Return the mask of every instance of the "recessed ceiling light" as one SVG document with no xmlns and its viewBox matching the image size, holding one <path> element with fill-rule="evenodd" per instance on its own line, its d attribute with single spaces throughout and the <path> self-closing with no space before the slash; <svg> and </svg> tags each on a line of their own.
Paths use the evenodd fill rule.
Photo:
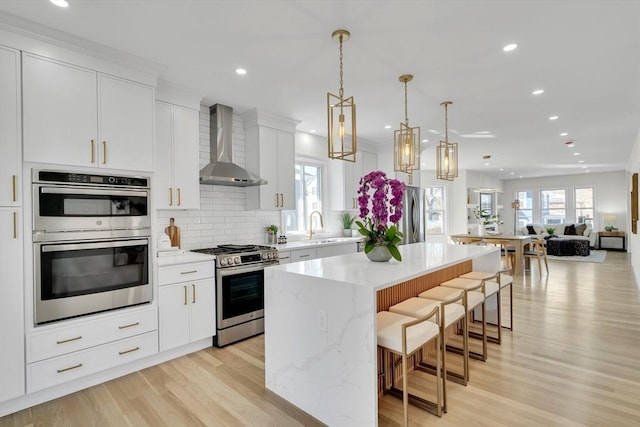
<svg viewBox="0 0 640 427">
<path fill-rule="evenodd" d="M 515 173 L 514 172 L 510 172 L 510 175 L 514 175 Z"/>
<path fill-rule="evenodd" d="M 491 131 L 475 131 L 477 132 L 473 132 L 476 134 L 491 134 Z"/>
<path fill-rule="evenodd" d="M 437 131 L 432 129 L 430 129 L 427 131 L 433 134 L 441 134 Z"/>
<path fill-rule="evenodd" d="M 552 116 L 551 117 L 550 115 L 549 120 L 556 120 L 560 117 L 556 115 Z"/>
<path fill-rule="evenodd" d="M 578 152 L 574 152 L 573 154 L 574 156 L 578 156 L 581 154 Z"/>
<path fill-rule="evenodd" d="M 537 89 L 532 92 L 533 95 L 539 95 L 545 92 L 544 91 L 543 89 Z"/>
<path fill-rule="evenodd" d="M 578 163 L 584 163 L 584 160 L 579 160 Z"/>
<path fill-rule="evenodd" d="M 51 3 L 59 7 L 65 8 L 69 6 L 69 3 L 65 0 L 50 0 Z"/>
<path fill-rule="evenodd" d="M 519 176 L 519 178 L 523 178 L 523 176 Z"/>
<path fill-rule="evenodd" d="M 586 166 L 582 166 L 583 169 L 586 169 L 588 167 Z"/>
<path fill-rule="evenodd" d="M 247 70 L 242 68 L 238 68 L 235 70 L 236 74 L 241 75 L 245 75 L 247 74 Z"/>
<path fill-rule="evenodd" d="M 428 139 L 424 139 L 420 142 L 424 143 L 428 143 L 430 141 Z"/>
<path fill-rule="evenodd" d="M 315 129 L 311 129 L 310 131 L 311 133 L 315 133 L 317 131 Z"/>
<path fill-rule="evenodd" d="M 502 168 L 500 168 L 499 171 L 504 171 L 504 169 Z"/>
<path fill-rule="evenodd" d="M 391 129 L 391 125 L 385 125 L 384 128 L 387 129 Z"/>
<path fill-rule="evenodd" d="M 486 162 L 485 161 L 484 166 L 489 166 L 489 164 L 490 163 Z"/>
<path fill-rule="evenodd" d="M 482 134 L 474 133 L 472 134 L 461 134 L 460 136 L 464 138 L 475 138 L 479 139 L 486 138 L 495 138 L 495 135 L 491 134 Z"/>
<path fill-rule="evenodd" d="M 509 44 L 508 44 L 503 47 L 503 51 L 505 52 L 509 52 L 515 50 L 518 46 L 517 44 L 513 43 Z"/>
<path fill-rule="evenodd" d="M 567 132 L 564 132 L 560 133 L 560 136 L 566 136 L 569 134 Z"/>
</svg>

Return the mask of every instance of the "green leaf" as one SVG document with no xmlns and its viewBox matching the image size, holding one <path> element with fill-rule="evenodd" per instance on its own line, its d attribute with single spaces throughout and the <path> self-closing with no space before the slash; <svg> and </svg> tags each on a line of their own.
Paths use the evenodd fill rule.
<svg viewBox="0 0 640 427">
<path fill-rule="evenodd" d="M 387 244 L 387 249 L 388 249 L 392 257 L 398 261 L 402 261 L 402 257 L 398 249 L 395 245 L 390 245 L 392 244 L 388 245 Z"/>
<path fill-rule="evenodd" d="M 375 241 L 373 240 L 368 240 L 365 244 L 364 251 L 365 253 L 369 253 L 375 246 Z"/>
</svg>

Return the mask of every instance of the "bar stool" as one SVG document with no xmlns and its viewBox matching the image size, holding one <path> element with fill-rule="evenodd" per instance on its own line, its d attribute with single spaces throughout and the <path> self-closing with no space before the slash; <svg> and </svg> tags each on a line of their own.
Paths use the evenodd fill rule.
<svg viewBox="0 0 640 427">
<path fill-rule="evenodd" d="M 509 326 L 503 326 L 501 322 L 499 327 L 510 330 L 513 330 L 513 275 L 507 274 L 512 272 L 508 269 L 498 271 L 496 280 L 499 286 L 500 290 L 508 286 L 509 288 Z M 473 271 L 459 276 L 461 278 L 491 281 L 491 277 L 495 276 L 495 273 L 477 271 Z M 501 335 L 499 332 L 498 341 L 499 345 L 501 342 Z M 501 311 L 501 299 L 498 306 Z M 489 336 L 488 339 L 492 340 Z"/>
<path fill-rule="evenodd" d="M 463 375 L 449 371 L 445 371 L 448 379 L 453 380 L 466 386 L 469 380 L 469 363 L 468 365 L 469 352 L 467 326 L 466 293 L 458 289 L 437 286 L 419 294 L 419 298 L 423 299 L 440 301 L 443 305 L 452 304 L 461 304 L 464 311 L 464 315 L 462 319 L 462 350 L 446 344 L 446 336 L 443 329 L 443 354 L 449 349 L 463 356 Z"/>
<path fill-rule="evenodd" d="M 434 307 L 438 307 L 440 311 L 440 320 L 439 324 L 441 344 L 438 350 L 441 354 L 443 378 L 443 411 L 447 413 L 447 403 L 446 382 L 447 376 L 445 343 L 445 329 L 459 320 L 464 318 L 466 314 L 462 300 L 464 296 L 463 292 L 459 291 L 459 296 L 457 300 L 446 302 L 415 297 L 410 298 L 390 307 L 388 311 L 415 318 L 420 318 L 432 311 Z M 422 359 L 417 367 L 420 368 L 424 365 Z M 463 384 L 466 385 L 466 377 L 462 376 Z M 429 368 L 433 368 L 432 365 L 425 365 Z"/>
<path fill-rule="evenodd" d="M 437 391 L 437 403 L 431 402 L 409 393 L 407 385 L 407 359 L 432 340 L 436 340 L 436 347 L 440 347 L 439 307 L 434 306 L 432 310 L 420 318 L 415 318 L 387 311 L 377 312 L 377 338 L 378 346 L 394 354 L 401 355 L 403 388 L 401 392 L 395 386 L 395 363 L 391 370 L 391 390 L 386 390 L 386 378 L 384 382 L 385 392 L 389 391 L 396 396 L 402 395 L 404 416 L 404 426 L 408 427 L 408 404 L 410 400 L 412 404 L 433 413 L 438 416 L 442 416 L 441 387 L 441 361 L 440 352 L 437 351 L 436 371 Z M 383 354 L 383 375 L 387 374 L 386 351 Z M 435 316 L 435 322 L 428 321 Z"/>
<path fill-rule="evenodd" d="M 441 283 L 440 286 L 464 290 L 466 297 L 466 310 L 468 314 L 476 307 L 481 305 L 482 323 L 482 332 L 481 336 L 482 344 L 482 353 L 478 353 L 474 351 L 469 350 L 469 356 L 482 361 L 487 361 L 487 336 L 486 321 L 485 302 L 486 298 L 485 281 L 481 280 L 476 280 L 455 278 L 448 281 Z M 476 338 L 478 334 L 473 334 L 469 331 L 469 336 Z M 469 321 L 469 315 L 467 314 L 467 324 Z"/>
</svg>

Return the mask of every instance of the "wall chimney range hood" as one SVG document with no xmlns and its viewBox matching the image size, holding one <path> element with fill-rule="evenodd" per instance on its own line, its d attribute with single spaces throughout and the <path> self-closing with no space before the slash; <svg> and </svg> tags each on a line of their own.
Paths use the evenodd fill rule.
<svg viewBox="0 0 640 427">
<path fill-rule="evenodd" d="M 231 107 L 219 104 L 216 104 L 210 107 L 210 163 L 205 166 L 200 172 L 200 184 L 235 186 L 241 187 L 262 185 L 268 182 L 249 172 L 232 162 L 233 111 Z"/>
</svg>

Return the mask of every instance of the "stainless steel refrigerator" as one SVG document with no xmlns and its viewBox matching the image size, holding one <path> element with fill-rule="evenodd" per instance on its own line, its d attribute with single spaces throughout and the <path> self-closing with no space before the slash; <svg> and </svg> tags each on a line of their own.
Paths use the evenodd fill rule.
<svg viewBox="0 0 640 427">
<path fill-rule="evenodd" d="M 401 244 L 407 244 L 425 241 L 425 190 L 419 187 L 407 186 L 403 199 L 403 215 L 398 227 L 403 234 L 403 239 Z"/>
</svg>

